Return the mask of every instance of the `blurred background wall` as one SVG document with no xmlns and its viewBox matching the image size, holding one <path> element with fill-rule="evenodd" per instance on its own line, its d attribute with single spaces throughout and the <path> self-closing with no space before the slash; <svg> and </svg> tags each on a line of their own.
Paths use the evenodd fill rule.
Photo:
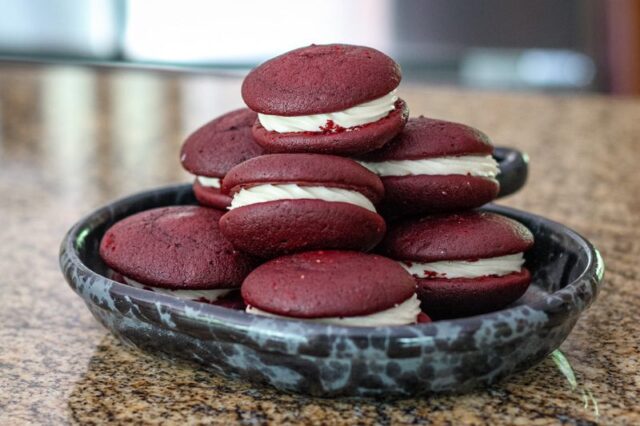
<svg viewBox="0 0 640 426">
<path fill-rule="evenodd" d="M 314 43 L 341 42 L 370 45 L 388 53 L 401 63 L 406 79 L 429 82 L 509 89 L 592 91 L 634 95 L 640 94 L 640 0 L 322 0 L 236 0 L 228 2 L 196 0 L 0 0 L 0 61 L 66 61 L 97 64 L 153 67 L 205 71 L 243 72 L 265 59 L 293 48 Z"/>
</svg>

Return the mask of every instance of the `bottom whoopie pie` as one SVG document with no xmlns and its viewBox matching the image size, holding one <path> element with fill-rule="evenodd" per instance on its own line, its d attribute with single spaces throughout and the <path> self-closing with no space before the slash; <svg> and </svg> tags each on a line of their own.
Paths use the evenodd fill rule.
<svg viewBox="0 0 640 426">
<path fill-rule="evenodd" d="M 381 256 L 349 251 L 311 251 L 277 258 L 262 265 L 249 274 L 242 285 L 242 296 L 246 304 L 248 313 L 278 318 L 295 319 L 346 326 L 385 326 L 411 324 L 430 321 L 428 317 L 420 312 L 420 303 L 415 292 L 415 280 L 396 262 Z"/>
<path fill-rule="evenodd" d="M 509 218 L 489 212 L 471 211 L 457 214 L 430 216 L 398 223 L 392 226 L 379 248 L 380 253 L 399 261 L 404 268 L 417 278 L 418 286 L 417 292 L 422 302 L 422 308 L 434 318 L 455 318 L 494 311 L 505 307 L 523 296 L 531 281 L 531 274 L 524 266 L 524 252 L 533 246 L 533 235 L 525 226 Z"/>
<path fill-rule="evenodd" d="M 223 212 L 208 208 L 196 206 L 172 206 L 143 211 L 121 220 L 107 230 L 100 243 L 100 255 L 106 264 L 121 277 L 124 282 L 132 286 L 185 299 L 212 303 L 226 296 L 226 302 L 237 307 L 238 301 L 233 299 L 233 291 L 239 288 L 243 280 L 255 264 L 253 258 L 234 249 L 219 231 L 217 224 Z"/>
</svg>

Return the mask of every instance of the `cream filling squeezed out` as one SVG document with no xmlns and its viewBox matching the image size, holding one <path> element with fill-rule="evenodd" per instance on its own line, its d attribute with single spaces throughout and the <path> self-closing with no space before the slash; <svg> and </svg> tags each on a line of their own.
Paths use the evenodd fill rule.
<svg viewBox="0 0 640 426">
<path fill-rule="evenodd" d="M 495 159 L 491 156 L 449 156 L 415 160 L 394 160 L 378 162 L 367 162 L 359 161 L 359 163 L 374 173 L 380 176 L 399 176 L 422 175 L 467 175 L 492 178 L 495 178 L 499 172 L 499 166 Z"/>
<path fill-rule="evenodd" d="M 197 290 L 178 290 L 155 287 L 144 284 L 123 276 L 124 281 L 130 286 L 155 292 L 162 294 L 169 295 L 182 299 L 191 300 L 213 302 L 233 291 L 235 289 L 219 289 Z"/>
<path fill-rule="evenodd" d="M 359 327 L 367 327 L 388 326 L 412 324 L 417 323 L 417 316 L 421 313 L 420 302 L 415 293 L 407 300 L 388 309 L 368 315 L 348 317 L 337 317 L 315 318 L 310 319 L 289 317 L 270 313 L 248 305 L 245 312 L 252 314 L 276 318 L 336 325 Z"/>
<path fill-rule="evenodd" d="M 196 176 L 196 178 L 200 184 L 201 185 L 205 187 L 220 188 L 221 186 L 221 179 L 216 177 L 215 177 Z"/>
<path fill-rule="evenodd" d="M 320 132 L 330 130 L 328 123 L 331 122 L 335 125 L 346 129 L 370 123 L 377 121 L 386 116 L 395 109 L 395 104 L 398 99 L 395 89 L 383 97 L 357 105 L 342 111 L 300 116 L 282 116 L 262 114 L 258 113 L 258 118 L 261 124 L 266 130 L 280 133 L 299 132 Z"/>
<path fill-rule="evenodd" d="M 442 261 L 426 263 L 399 261 L 400 265 L 404 267 L 409 273 L 419 278 L 476 278 L 486 276 L 502 276 L 521 271 L 525 261 L 522 252 L 514 254 L 471 261 Z"/>
<path fill-rule="evenodd" d="M 342 202 L 351 204 L 376 212 L 375 208 L 371 201 L 365 196 L 359 192 L 340 188 L 317 186 L 302 186 L 295 184 L 265 184 L 242 189 L 234 195 L 229 209 L 231 210 L 236 208 L 258 203 L 281 200 L 315 199 L 331 202 Z"/>
</svg>

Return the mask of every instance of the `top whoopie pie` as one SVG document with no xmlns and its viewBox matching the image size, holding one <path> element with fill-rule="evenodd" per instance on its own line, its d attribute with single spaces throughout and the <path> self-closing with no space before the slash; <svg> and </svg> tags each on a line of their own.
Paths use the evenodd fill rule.
<svg viewBox="0 0 640 426">
<path fill-rule="evenodd" d="M 494 311 L 513 302 L 523 295 L 530 283 L 532 277 L 524 264 L 524 252 L 531 248 L 534 242 L 532 234 L 525 226 L 514 220 L 498 214 L 480 211 L 470 211 L 454 214 L 429 216 L 408 220 L 391 225 L 385 238 L 378 248 L 379 252 L 398 261 L 417 279 L 419 296 L 424 310 L 431 316 L 439 318 L 450 318 Z"/>
<path fill-rule="evenodd" d="M 497 162 L 492 158 L 493 147 L 488 137 L 477 129 L 458 123 L 421 117 L 410 119 L 402 132 L 380 150 L 359 157 L 360 163 L 381 177 L 385 187 L 385 199 L 380 209 L 385 217 L 394 217 L 430 213 L 452 212 L 478 207 L 496 198 L 500 187 L 496 177 L 499 171 Z"/>
<path fill-rule="evenodd" d="M 221 218 L 220 227 L 225 236 L 240 250 L 262 257 L 273 257 L 281 254 L 316 249 L 370 250 L 382 239 L 386 228 L 383 218 L 376 213 L 375 204 L 382 199 L 384 191 L 382 183 L 377 176 L 348 158 L 316 154 L 271 154 L 253 158 L 231 169 L 222 181 L 222 192 L 233 197 L 228 213 Z"/>
<path fill-rule="evenodd" d="M 381 147 L 403 128 L 408 116 L 407 106 L 395 93 L 401 79 L 400 67 L 388 56 L 377 50 L 367 47 L 339 44 L 326 45 L 313 45 L 291 51 L 263 63 L 248 74 L 242 85 L 242 96 L 246 104 L 259 115 L 252 132 L 257 142 L 270 152 L 308 152 L 349 155 L 367 152 Z"/>
<path fill-rule="evenodd" d="M 265 263 L 248 275 L 242 286 L 242 295 L 249 313 L 267 316 L 311 320 L 317 322 L 349 326 L 377 326 L 409 324 L 419 322 L 420 303 L 415 294 L 415 280 L 397 263 L 381 256 L 347 251 L 314 251 L 280 257 Z"/>
<path fill-rule="evenodd" d="M 193 186 L 196 198 L 203 205 L 224 209 L 230 204 L 231 198 L 220 192 L 220 184 L 221 180 L 231 168 L 240 163 L 263 153 L 262 147 L 254 142 L 251 129 L 258 115 L 245 107 L 225 114 L 207 123 L 198 129 L 187 138 L 182 147 L 180 157 L 184 169 L 197 176 Z"/>
<path fill-rule="evenodd" d="M 222 213 L 218 210 L 197 206 L 172 206 L 148 210 L 126 217 L 109 228 L 102 238 L 99 251 L 102 258 L 109 267 L 121 275 L 126 283 L 136 287 L 140 287 L 163 293 L 169 293 L 177 297 L 202 301 L 212 302 L 240 286 L 244 278 L 256 263 L 253 258 L 234 249 L 230 242 L 219 232 L 218 223 Z"/>
</svg>

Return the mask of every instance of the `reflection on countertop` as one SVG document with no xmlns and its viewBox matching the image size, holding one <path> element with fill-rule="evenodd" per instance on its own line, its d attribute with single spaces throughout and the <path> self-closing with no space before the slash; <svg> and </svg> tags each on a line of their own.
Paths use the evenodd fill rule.
<svg viewBox="0 0 640 426">
<path fill-rule="evenodd" d="M 128 349 L 103 330 L 65 283 L 57 265 L 57 247 L 66 230 L 84 214 L 111 199 L 154 186 L 191 180 L 179 167 L 178 151 L 184 136 L 217 114 L 241 106 L 239 78 L 68 67 L 1 65 L 0 76 L 0 295 L 0 424 L 90 422 L 203 422 L 250 423 L 281 422 L 369 424 L 428 423 L 479 424 L 640 423 L 638 340 L 640 333 L 640 241 L 640 176 L 636 171 L 640 158 L 640 101 L 593 96 L 557 96 L 487 92 L 419 86 L 402 86 L 401 95 L 411 106 L 412 113 L 465 122 L 486 131 L 497 145 L 509 145 L 528 152 L 531 159 L 530 182 L 524 190 L 500 203 L 536 212 L 569 225 L 592 240 L 602 252 L 608 269 L 600 299 L 582 318 L 561 349 L 572 368 L 568 370 L 561 358 L 550 358 L 534 368 L 495 387 L 465 395 L 387 401 L 318 399 L 286 394 L 217 377 L 197 366 L 170 362 Z"/>
</svg>

